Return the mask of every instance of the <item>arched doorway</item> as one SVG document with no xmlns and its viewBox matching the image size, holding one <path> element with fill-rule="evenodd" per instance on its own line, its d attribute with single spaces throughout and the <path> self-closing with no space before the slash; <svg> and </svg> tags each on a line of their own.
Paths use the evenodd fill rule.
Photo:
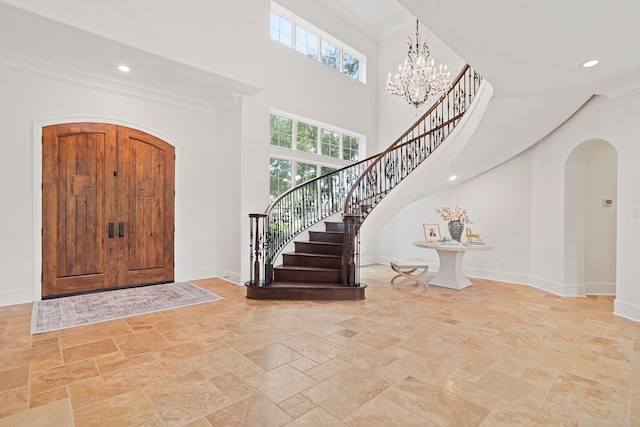
<svg viewBox="0 0 640 427">
<path fill-rule="evenodd" d="M 172 282 L 174 277 L 174 239 L 175 151 L 173 146 L 147 133 L 123 126 L 101 123 L 70 123 L 42 127 L 42 297 L 49 297 L 146 284 Z"/>
<path fill-rule="evenodd" d="M 616 269 L 617 191 L 617 152 L 613 146 L 604 140 L 594 139 L 583 142 L 571 153 L 565 165 L 565 282 L 577 285 L 584 290 L 583 295 L 615 295 Z"/>
</svg>

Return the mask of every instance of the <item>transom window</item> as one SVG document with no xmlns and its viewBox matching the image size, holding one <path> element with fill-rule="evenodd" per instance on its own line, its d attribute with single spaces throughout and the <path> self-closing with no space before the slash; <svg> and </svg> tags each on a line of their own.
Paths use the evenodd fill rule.
<svg viewBox="0 0 640 427">
<path fill-rule="evenodd" d="M 366 83 L 365 69 L 366 63 L 366 57 L 352 48 L 319 29 L 276 3 L 272 3 L 270 18 L 270 35 L 272 39 L 328 66 L 356 80 Z"/>
</svg>

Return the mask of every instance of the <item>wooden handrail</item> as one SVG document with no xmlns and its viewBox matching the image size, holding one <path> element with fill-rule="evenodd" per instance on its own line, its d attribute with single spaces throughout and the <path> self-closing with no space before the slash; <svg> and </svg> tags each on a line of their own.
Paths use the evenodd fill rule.
<svg viewBox="0 0 640 427">
<path fill-rule="evenodd" d="M 470 67 L 467 63 L 458 74 L 448 91 L 439 98 L 438 102 L 434 103 L 414 124 L 393 143 L 383 152 L 376 156 L 376 160 L 368 166 L 352 186 L 346 198 L 343 212 L 346 213 L 353 214 L 350 210 L 352 197 L 355 190 L 369 172 L 391 151 L 397 147 L 400 142 L 416 128 L 426 120 L 431 114 L 456 87 L 467 71 Z M 421 135 L 423 137 L 436 131 L 444 126 L 443 124 L 435 128 L 430 128 L 430 130 Z M 419 138 L 417 136 L 414 140 Z"/>
</svg>

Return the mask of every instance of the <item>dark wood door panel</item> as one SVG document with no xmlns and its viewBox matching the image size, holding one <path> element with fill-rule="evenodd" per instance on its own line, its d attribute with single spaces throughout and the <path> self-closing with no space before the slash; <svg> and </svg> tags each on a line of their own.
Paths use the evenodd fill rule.
<svg viewBox="0 0 640 427">
<path fill-rule="evenodd" d="M 42 288 L 44 297 L 152 283 L 173 281 L 174 201 L 175 156 L 173 147 L 165 142 L 143 132 L 120 126 L 95 123 L 74 123 L 43 127 L 43 279 Z M 114 235 L 109 235 L 110 225 Z"/>
<path fill-rule="evenodd" d="M 115 126 L 98 124 L 83 126 L 78 124 L 43 127 L 43 296 L 73 293 L 80 287 L 84 286 L 86 291 L 91 291 L 109 288 L 115 279 L 115 258 L 107 256 L 115 247 L 107 239 L 107 221 L 117 213 L 109 204 L 106 195 L 115 194 L 116 184 L 113 175 L 116 160 L 108 158 L 107 153 L 115 153 Z"/>
<path fill-rule="evenodd" d="M 119 151 L 119 166 L 123 172 L 119 180 L 118 199 L 128 201 L 128 206 L 120 205 L 119 217 L 124 219 L 127 236 L 122 249 L 127 254 L 120 259 L 121 263 L 118 267 L 118 283 L 124 286 L 157 282 L 160 277 L 167 281 L 173 281 L 174 209 L 174 164 L 175 152 L 174 147 L 159 139 L 145 133 L 130 129 L 119 131 L 118 137 L 119 145 L 128 149 Z"/>
</svg>

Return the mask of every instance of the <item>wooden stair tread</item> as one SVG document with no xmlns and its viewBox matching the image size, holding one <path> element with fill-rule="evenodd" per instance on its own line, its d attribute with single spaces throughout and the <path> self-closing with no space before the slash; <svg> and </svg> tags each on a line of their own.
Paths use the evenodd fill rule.
<svg viewBox="0 0 640 427">
<path fill-rule="evenodd" d="M 314 253 L 302 252 L 289 252 L 285 254 L 282 255 L 290 255 L 314 257 L 333 258 L 339 258 L 343 257 L 341 255 L 329 254 Z"/>
<path fill-rule="evenodd" d="M 280 265 L 274 268 L 276 269 L 287 270 L 315 271 L 320 272 L 328 271 L 332 272 L 337 271 L 341 271 L 341 268 L 321 267 L 308 266 L 292 265 Z"/>
<path fill-rule="evenodd" d="M 329 282 L 318 282 L 296 281 L 280 281 L 276 280 L 271 282 L 264 287 L 269 288 L 269 287 L 276 288 L 327 288 L 335 289 L 350 288 L 339 283 Z"/>
<path fill-rule="evenodd" d="M 302 243 L 308 243 L 320 245 L 343 246 L 342 245 L 344 244 L 341 242 L 333 242 L 319 241 L 315 241 L 305 240 L 307 241 L 300 240 L 295 242 Z"/>
</svg>

